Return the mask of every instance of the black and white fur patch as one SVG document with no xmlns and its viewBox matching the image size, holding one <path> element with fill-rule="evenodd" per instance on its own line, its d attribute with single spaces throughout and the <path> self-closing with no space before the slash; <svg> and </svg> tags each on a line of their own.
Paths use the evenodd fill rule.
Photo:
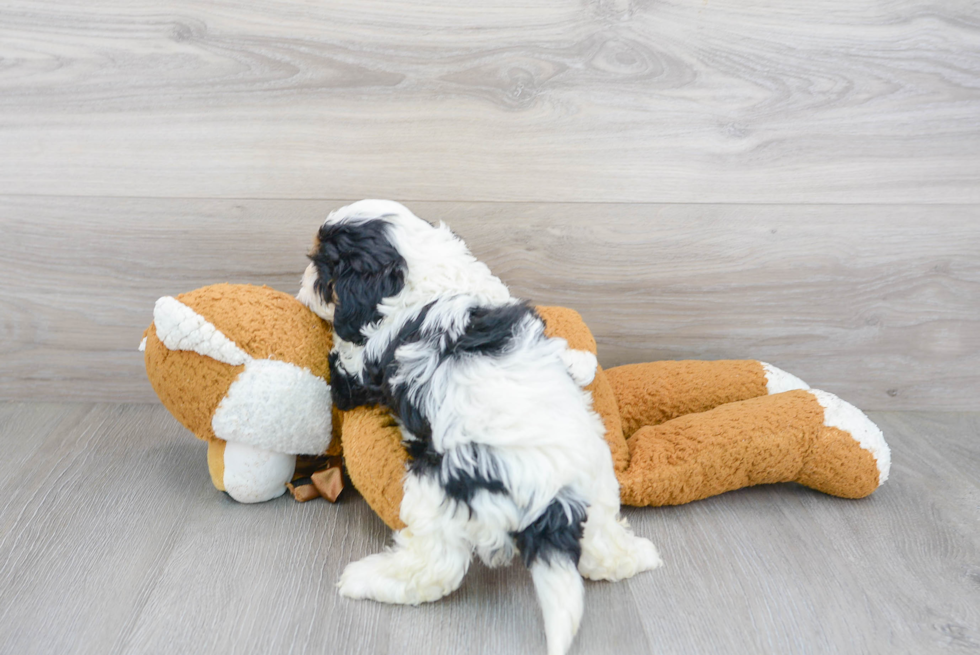
<svg viewBox="0 0 980 655">
<path fill-rule="evenodd" d="M 416 217 L 405 206 L 388 201 L 362 201 L 333 212 L 321 228 L 298 298 L 323 317 L 334 322 L 335 346 L 330 358 L 333 400 L 340 410 L 368 404 L 384 404 L 398 420 L 409 456 L 400 516 L 408 527 L 396 533 L 394 549 L 348 565 L 339 584 L 342 595 L 408 604 L 439 599 L 459 586 L 474 552 L 491 565 L 507 564 L 516 550 L 531 570 L 545 622 L 549 653 L 565 653 L 577 629 L 582 610 L 582 575 L 595 579 L 622 579 L 661 563 L 652 543 L 633 534 L 619 517 L 619 493 L 602 422 L 591 408 L 591 396 L 583 390 L 589 371 L 570 371 L 570 361 L 579 369 L 588 358 L 572 357 L 564 340 L 545 337 L 543 321 L 530 306 L 515 298 L 445 225 L 433 225 Z"/>
</svg>

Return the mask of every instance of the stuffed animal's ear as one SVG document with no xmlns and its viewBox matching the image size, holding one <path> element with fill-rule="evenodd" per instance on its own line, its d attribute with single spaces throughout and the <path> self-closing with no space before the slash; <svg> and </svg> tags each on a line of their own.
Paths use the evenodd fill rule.
<svg viewBox="0 0 980 655">
<path fill-rule="evenodd" d="M 348 221 L 322 227 L 318 235 L 318 248 L 312 258 L 320 271 L 321 280 L 329 276 L 329 289 L 332 297 L 328 300 L 336 303 L 333 321 L 336 334 L 344 340 L 360 345 L 364 345 L 365 339 L 361 331 L 364 326 L 382 320 L 378 306 L 384 298 L 396 295 L 404 288 L 405 260 L 387 237 L 388 224 L 382 219 L 363 221 Z"/>
</svg>

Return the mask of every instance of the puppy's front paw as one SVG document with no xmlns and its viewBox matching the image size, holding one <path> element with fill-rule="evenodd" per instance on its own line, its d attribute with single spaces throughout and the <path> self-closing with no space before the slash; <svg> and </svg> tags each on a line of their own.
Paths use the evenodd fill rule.
<svg viewBox="0 0 980 655">
<path fill-rule="evenodd" d="M 584 387 L 592 383 L 596 374 L 598 363 L 596 356 L 591 352 L 580 350 L 566 349 L 561 356 L 572 378 L 579 386 Z"/>
</svg>

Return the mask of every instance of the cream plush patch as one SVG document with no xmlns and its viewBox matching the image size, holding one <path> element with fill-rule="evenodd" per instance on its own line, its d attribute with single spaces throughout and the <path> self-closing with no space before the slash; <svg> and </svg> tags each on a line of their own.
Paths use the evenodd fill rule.
<svg viewBox="0 0 980 655">
<path fill-rule="evenodd" d="M 244 370 L 233 383 L 217 408 L 212 419 L 212 428 L 218 437 L 227 441 L 247 444 L 260 448 L 288 454 L 316 454 L 324 452 L 330 444 L 332 436 L 332 420 L 330 387 L 323 379 L 291 363 L 265 359 L 255 359 L 247 362 Z"/>
<path fill-rule="evenodd" d="M 806 390 L 811 389 L 809 385 L 797 377 L 783 370 L 764 362 L 759 362 L 763 367 L 765 373 L 767 384 L 767 391 L 769 395 L 799 389 Z"/>
<path fill-rule="evenodd" d="M 247 444 L 228 442 L 223 452 L 224 464 L 223 485 L 226 492 L 235 500 L 242 503 L 252 503 L 263 502 L 277 497 L 286 492 L 286 484 L 292 478 L 295 468 L 296 456 L 256 448 Z"/>
<path fill-rule="evenodd" d="M 250 357 L 206 319 L 187 306 L 169 295 L 158 299 L 154 308 L 154 321 L 158 339 L 170 350 L 193 351 L 231 365 L 240 365 L 249 361 Z"/>
</svg>

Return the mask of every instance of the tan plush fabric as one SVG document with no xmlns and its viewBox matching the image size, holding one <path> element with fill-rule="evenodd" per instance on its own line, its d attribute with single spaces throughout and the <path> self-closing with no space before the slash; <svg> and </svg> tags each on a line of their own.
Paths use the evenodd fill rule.
<svg viewBox="0 0 980 655">
<path fill-rule="evenodd" d="M 220 491 L 225 491 L 224 481 L 224 454 L 226 443 L 225 441 L 217 438 L 208 439 L 208 448 L 207 459 L 212 482 L 216 489 Z"/>
<path fill-rule="evenodd" d="M 622 501 L 629 505 L 673 505 L 686 503 L 752 485 L 781 482 L 799 482 L 830 494 L 852 498 L 866 495 L 878 487 L 878 470 L 873 457 L 846 432 L 824 426 L 824 410 L 811 393 L 800 390 L 725 404 L 705 412 L 682 416 L 660 424 L 641 427 L 629 439 L 631 459 L 629 470 L 620 476 Z"/>
<path fill-rule="evenodd" d="M 606 372 L 618 402 L 624 433 L 627 438 L 642 426 L 656 425 L 677 417 L 708 410 L 723 404 L 765 395 L 767 391 L 765 372 L 761 364 L 753 360 L 733 360 L 711 361 L 686 360 L 682 361 L 665 361 L 619 366 Z"/>
<path fill-rule="evenodd" d="M 568 308 L 557 306 L 537 306 L 535 308 L 540 317 L 545 321 L 545 335 L 551 338 L 559 337 L 565 339 L 572 350 L 583 350 L 597 354 L 597 345 L 593 335 L 578 312 Z"/>
<path fill-rule="evenodd" d="M 268 358 L 295 364 L 325 379 L 329 378 L 328 354 L 332 344 L 332 332 L 329 325 L 288 294 L 262 286 L 217 284 L 176 296 L 178 300 L 202 316 L 253 358 Z M 147 338 L 144 357 L 148 378 L 163 404 L 184 426 L 201 439 L 216 440 L 211 424 L 215 410 L 245 366 L 233 366 L 190 351 L 170 351 L 157 337 L 152 323 L 143 334 Z M 339 427 L 330 448 L 331 454 L 339 453 Z"/>
<path fill-rule="evenodd" d="M 342 443 L 345 461 L 351 481 L 372 508 L 390 528 L 398 530 L 406 527 L 399 517 L 400 506 L 403 494 L 402 484 L 408 459 L 407 452 L 402 445 L 400 429 L 388 411 L 378 407 L 361 407 L 347 412 L 343 420 Z"/>
<path fill-rule="evenodd" d="M 600 366 L 597 371 L 595 380 L 585 389 L 593 395 L 593 408 L 601 417 L 606 428 L 605 439 L 610 448 L 615 469 L 618 474 L 626 470 L 630 462 L 630 456 L 627 442 L 625 438 L 616 396 L 605 371 Z"/>
<path fill-rule="evenodd" d="M 753 360 L 718 361 L 667 361 L 598 369 L 595 380 L 586 388 L 593 393 L 593 405 L 604 421 L 624 504 L 640 506 L 680 504 L 755 484 L 796 481 L 829 494 L 852 498 L 869 495 L 879 484 L 875 459 L 846 432 L 823 426 L 824 411 L 812 394 L 802 390 L 768 396 L 763 365 Z M 387 412 L 378 408 L 361 408 L 344 415 L 343 448 L 350 479 L 382 519 L 393 529 L 404 528 L 399 516 L 406 457 L 397 425 Z M 565 338 L 573 348 L 595 352 L 595 340 L 577 312 L 559 307 L 538 307 L 548 336 Z"/>
<path fill-rule="evenodd" d="M 684 503 L 754 484 L 795 481 L 830 494 L 852 498 L 866 496 L 878 486 L 878 469 L 873 456 L 844 431 L 824 425 L 824 410 L 811 393 L 802 390 L 767 396 L 765 371 L 759 362 L 730 360 L 713 362 L 689 361 L 636 364 L 598 371 L 588 388 L 603 422 L 625 505 L 660 505 Z M 327 379 L 330 327 L 290 296 L 262 287 L 217 285 L 181 295 L 177 298 L 207 319 L 253 358 L 269 357 L 297 364 Z M 215 487 L 223 489 L 223 442 L 210 431 L 214 410 L 244 366 L 231 366 L 192 352 L 170 351 L 157 339 L 153 325 L 147 330 L 145 359 L 149 378 L 165 406 L 198 437 L 209 440 L 208 463 Z M 386 410 L 375 407 L 333 413 L 333 441 L 326 455 L 342 453 L 352 482 L 382 519 L 395 530 L 405 527 L 398 517 L 407 455 L 396 422 Z M 596 341 L 578 313 L 562 307 L 538 307 L 549 336 L 565 338 L 571 348 L 596 353 Z M 323 495 L 334 498 L 343 483 L 339 471 L 318 473 Z M 305 499 L 310 489 L 295 489 Z"/>
<path fill-rule="evenodd" d="M 252 357 L 273 359 L 291 363 L 309 370 L 318 377 L 329 379 L 329 369 L 326 355 L 332 347 L 332 331 L 329 325 L 304 306 L 291 295 L 263 286 L 216 284 L 176 296 L 178 300 L 209 320 L 215 327 Z"/>
<path fill-rule="evenodd" d="M 144 358 L 148 379 L 163 404 L 179 422 L 200 439 L 209 440 L 217 439 L 211 427 L 211 420 L 215 410 L 236 378 L 244 369 L 244 365 L 232 366 L 190 351 L 170 351 L 157 337 L 153 324 L 144 333 L 146 343 Z"/>
<path fill-rule="evenodd" d="M 332 410 L 332 440 L 324 455 L 332 457 L 340 456 L 343 454 L 342 439 L 341 439 L 343 423 L 343 413 L 335 407 Z"/>
<path fill-rule="evenodd" d="M 880 485 L 878 465 L 871 453 L 861 447 L 849 433 L 838 428 L 825 426 L 820 429 L 818 435 L 812 443 L 810 452 L 794 481 L 824 493 L 846 498 L 862 498 L 872 493 Z"/>
</svg>

